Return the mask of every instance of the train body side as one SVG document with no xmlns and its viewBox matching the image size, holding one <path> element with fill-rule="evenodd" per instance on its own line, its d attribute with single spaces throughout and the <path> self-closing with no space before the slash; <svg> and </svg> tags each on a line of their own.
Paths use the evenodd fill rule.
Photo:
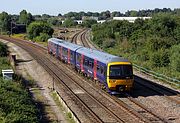
<svg viewBox="0 0 180 123">
<path fill-rule="evenodd" d="M 54 55 L 55 56 L 59 59 L 69 64 L 73 65 L 76 69 L 84 74 L 84 75 L 89 77 L 95 80 L 100 82 L 105 86 L 107 90 L 113 94 L 114 93 L 121 91 L 129 91 L 132 89 L 133 85 L 133 78 L 132 65 L 128 60 L 121 57 L 116 56 L 100 51 L 80 46 L 66 41 L 53 38 L 52 38 L 48 40 L 48 52 Z"/>
<path fill-rule="evenodd" d="M 75 58 L 76 54 L 76 50 L 82 47 L 82 46 L 77 45 L 72 43 L 67 42 L 63 40 L 52 38 L 48 40 L 48 52 L 52 54 L 58 58 L 59 59 L 65 62 L 66 63 L 70 64 L 74 66 L 75 66 L 76 61 L 75 61 L 76 59 Z"/>
<path fill-rule="evenodd" d="M 83 48 L 77 50 L 76 57 L 76 67 L 82 72 L 88 76 L 89 76 L 95 80 L 96 80 L 104 84 L 104 85 L 110 93 L 115 94 L 116 92 L 123 91 L 129 91 L 132 89 L 133 85 L 133 78 L 132 65 L 128 60 L 121 57 L 116 56 L 100 51 L 83 47 Z M 114 77 L 113 75 L 114 73 Z"/>
<path fill-rule="evenodd" d="M 79 72 L 80 71 L 86 75 L 84 76 L 87 76 L 104 84 L 107 86 L 106 79 L 106 75 L 107 65 L 101 62 L 96 60 L 97 59 L 93 59 L 89 57 L 84 54 L 78 52 L 78 51 L 77 49 L 76 56 L 76 68 Z"/>
</svg>

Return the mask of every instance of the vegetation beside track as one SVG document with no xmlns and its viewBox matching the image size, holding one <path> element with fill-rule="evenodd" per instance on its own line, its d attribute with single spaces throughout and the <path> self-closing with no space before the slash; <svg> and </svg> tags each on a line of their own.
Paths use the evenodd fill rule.
<svg viewBox="0 0 180 123">
<path fill-rule="evenodd" d="M 21 81 L 20 77 L 15 77 L 15 80 L 12 81 L 8 80 L 3 80 L 1 73 L 0 76 L 0 122 L 3 123 L 13 123 L 17 122 L 26 123 L 37 123 L 39 122 L 38 115 L 38 111 L 33 101 L 32 100 L 30 95 L 26 89 L 23 85 Z M 7 58 L 7 46 L 1 43 L 0 44 L 0 55 L 1 53 L 0 60 L 0 70 L 4 69 L 8 69 L 11 68 L 11 67 Z M 2 50 L 2 47 L 5 47 L 5 49 Z M 2 55 L 3 54 L 5 55 Z"/>
<path fill-rule="evenodd" d="M 68 112 L 64 109 L 66 108 L 62 106 L 64 105 L 60 102 L 58 95 L 54 90 L 53 92 L 52 90 L 51 95 L 53 98 L 55 102 L 58 106 L 62 112 L 63 115 L 67 115 L 65 116 L 67 121 L 70 123 L 75 123 L 75 122 L 70 112 Z"/>
<path fill-rule="evenodd" d="M 110 21 L 102 24 L 94 25 L 92 29 L 93 41 L 104 50 L 109 53 L 128 58 L 134 63 L 147 69 L 152 70 L 165 75 L 173 78 L 180 79 L 180 41 L 180 25 L 179 16 L 175 14 L 169 13 L 158 13 L 160 14 L 154 15 L 152 19 L 148 20 L 137 19 L 133 24 L 127 21 Z"/>
</svg>

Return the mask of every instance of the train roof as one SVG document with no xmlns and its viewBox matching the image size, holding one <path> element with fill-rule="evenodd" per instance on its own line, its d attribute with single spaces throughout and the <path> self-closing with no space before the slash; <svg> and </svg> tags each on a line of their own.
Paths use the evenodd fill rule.
<svg viewBox="0 0 180 123">
<path fill-rule="evenodd" d="M 84 47 L 79 49 L 75 52 L 82 54 L 83 54 L 88 57 L 94 59 L 95 59 L 102 62 L 103 63 L 108 64 L 106 63 L 115 62 L 128 62 L 128 60 L 122 57 L 120 57 L 113 55 L 100 51 L 97 50 Z"/>
<path fill-rule="evenodd" d="M 77 45 L 73 43 L 71 43 L 67 41 L 55 38 L 52 38 L 47 41 L 50 41 L 60 46 L 62 46 L 66 48 L 68 48 L 74 51 L 77 50 L 77 49 L 83 47 L 78 45 Z"/>
<path fill-rule="evenodd" d="M 49 41 L 47 42 L 51 42 L 55 44 L 63 43 L 65 41 L 54 38 L 51 38 L 47 40 Z"/>
<path fill-rule="evenodd" d="M 50 41 L 56 44 L 70 49 L 74 51 L 76 50 L 77 53 L 83 54 L 88 57 L 94 59 L 95 59 L 102 62 L 103 63 L 108 64 L 106 63 L 113 62 L 128 62 L 128 60 L 122 57 L 120 57 L 113 55 L 100 51 L 93 49 L 88 48 L 81 46 L 77 45 L 73 43 L 68 42 L 60 39 L 55 38 L 51 38 L 47 41 Z"/>
</svg>

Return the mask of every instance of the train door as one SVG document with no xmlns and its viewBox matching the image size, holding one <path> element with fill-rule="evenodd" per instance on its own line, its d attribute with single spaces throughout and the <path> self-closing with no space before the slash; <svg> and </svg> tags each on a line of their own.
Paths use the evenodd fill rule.
<svg viewBox="0 0 180 123">
<path fill-rule="evenodd" d="M 59 51 L 58 48 L 59 48 L 57 44 L 56 47 L 56 57 L 58 58 Z"/>
<path fill-rule="evenodd" d="M 53 55 L 56 55 L 56 44 L 53 44 Z"/>
<path fill-rule="evenodd" d="M 68 62 L 70 65 L 70 49 L 68 49 Z"/>
<path fill-rule="evenodd" d="M 94 69 L 93 67 L 94 75 L 94 79 L 97 80 L 97 61 L 98 60 L 94 59 Z"/>
<path fill-rule="evenodd" d="M 61 60 L 63 60 L 63 54 L 62 56 L 63 52 L 63 47 L 61 46 L 60 50 L 61 48 Z"/>
<path fill-rule="evenodd" d="M 58 55 L 58 59 L 62 58 L 61 57 L 61 46 L 58 46 L 58 52 L 59 50 Z"/>
<path fill-rule="evenodd" d="M 81 61 L 80 65 L 81 69 L 81 72 L 84 72 L 83 62 L 84 60 L 84 56 L 85 55 L 81 54 Z"/>
</svg>

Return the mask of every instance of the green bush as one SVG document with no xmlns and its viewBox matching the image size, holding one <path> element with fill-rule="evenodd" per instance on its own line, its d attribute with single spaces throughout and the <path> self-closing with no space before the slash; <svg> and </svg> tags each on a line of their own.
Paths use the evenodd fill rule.
<svg viewBox="0 0 180 123">
<path fill-rule="evenodd" d="M 28 93 L 22 85 L 18 83 L 4 80 L 3 81 L 1 77 L 0 79 L 0 94 L 1 92 L 0 99 L 0 121 L 4 121 L 6 123 L 13 123 L 17 122 L 24 123 L 37 123 L 38 121 L 37 112 L 38 112 Z"/>
<path fill-rule="evenodd" d="M 0 42 L 0 55 L 1 57 L 9 55 L 8 54 L 8 49 L 7 45 L 4 44 Z"/>
<path fill-rule="evenodd" d="M 115 46 L 115 40 L 113 39 L 105 39 L 103 42 L 103 46 L 102 44 L 103 48 L 107 48 Z"/>
<path fill-rule="evenodd" d="M 174 45 L 171 49 L 170 63 L 173 69 L 178 71 L 179 73 L 180 71 L 180 44 L 178 45 Z"/>
<path fill-rule="evenodd" d="M 0 123 L 37 123 L 39 122 L 38 115 L 38 111 L 36 107 L 29 94 L 21 83 L 21 82 L 10 81 L 4 80 L 3 81 L 2 76 L 0 76 Z M 8 61 L 6 57 L 0 57 L 0 70 L 10 68 L 9 62 Z M 3 49 L 0 49 L 0 51 L 1 53 Z M 5 52 L 4 50 L 3 52 Z"/>
<path fill-rule="evenodd" d="M 35 38 L 34 39 L 34 40 L 43 42 L 47 41 L 50 37 L 48 34 L 44 33 L 40 33 L 40 36 L 38 36 Z"/>
<path fill-rule="evenodd" d="M 180 55 L 179 57 L 180 51 L 179 52 L 180 46 L 179 47 L 180 42 L 180 22 L 179 15 L 174 15 L 170 13 L 159 13 L 161 14 L 156 14 L 150 19 L 144 20 L 138 19 L 133 23 L 126 21 L 109 21 L 102 24 L 97 24 L 92 26 L 92 32 L 93 42 L 97 44 L 101 48 L 109 53 L 120 56 L 120 55 L 127 58 L 132 62 L 138 65 L 157 72 L 165 74 L 165 75 L 173 78 L 177 78 L 180 70 Z M 174 70 L 169 73 L 169 69 Z"/>
<path fill-rule="evenodd" d="M 43 22 L 32 22 L 28 27 L 27 31 L 28 33 L 28 38 L 30 39 L 34 39 L 39 36 L 40 36 L 40 38 L 43 37 L 47 37 L 43 35 L 46 34 L 50 37 L 52 37 L 52 35 L 54 31 L 47 23 Z M 40 33 L 44 33 L 42 34 Z M 41 36 L 39 35 L 41 34 Z"/>
<path fill-rule="evenodd" d="M 169 57 L 169 52 L 166 50 L 161 50 L 163 49 L 157 51 L 153 53 L 152 52 L 151 58 L 151 62 L 153 67 L 164 67 L 168 66 L 170 62 Z"/>
</svg>

